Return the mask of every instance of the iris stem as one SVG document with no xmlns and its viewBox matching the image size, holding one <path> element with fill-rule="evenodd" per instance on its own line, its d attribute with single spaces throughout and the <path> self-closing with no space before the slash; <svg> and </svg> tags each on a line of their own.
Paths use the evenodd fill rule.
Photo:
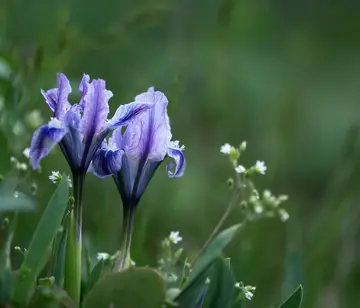
<svg viewBox="0 0 360 308">
<path fill-rule="evenodd" d="M 68 234 L 66 248 L 65 273 L 64 282 L 64 288 L 77 306 L 80 302 L 81 280 L 82 267 L 81 269 L 82 257 L 82 200 L 84 180 L 84 175 L 80 174 L 73 174 L 73 187 L 74 207 L 70 213 L 70 217 Z"/>
<path fill-rule="evenodd" d="M 119 271 L 126 268 L 130 266 L 131 262 L 130 256 L 130 252 L 132 236 L 134 225 L 135 211 L 135 207 L 133 206 L 125 206 L 124 208 L 123 223 L 123 239 L 120 256 L 120 262 L 117 269 Z"/>
</svg>

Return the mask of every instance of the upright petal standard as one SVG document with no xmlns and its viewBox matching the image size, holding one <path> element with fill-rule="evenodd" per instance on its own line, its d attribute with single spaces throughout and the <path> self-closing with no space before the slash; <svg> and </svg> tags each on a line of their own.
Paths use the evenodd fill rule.
<svg viewBox="0 0 360 308">
<path fill-rule="evenodd" d="M 171 141 L 172 136 L 167 109 L 168 101 L 166 97 L 162 92 L 149 88 L 148 91 L 137 96 L 132 104 L 151 104 L 153 107 L 147 110 L 138 116 L 132 119 L 128 124 L 125 131 L 121 126 L 114 131 L 108 142 L 104 142 L 102 146 L 96 153 L 92 162 L 92 166 L 91 170 L 99 177 L 106 177 L 112 175 L 119 190 L 123 201 L 124 207 L 132 207 L 137 205 L 145 189 L 154 173 L 166 156 L 168 156 L 174 160 L 167 165 L 167 170 L 169 177 L 180 177 L 184 173 L 186 162 L 183 153 L 184 147 L 180 147 L 178 141 Z"/>
</svg>

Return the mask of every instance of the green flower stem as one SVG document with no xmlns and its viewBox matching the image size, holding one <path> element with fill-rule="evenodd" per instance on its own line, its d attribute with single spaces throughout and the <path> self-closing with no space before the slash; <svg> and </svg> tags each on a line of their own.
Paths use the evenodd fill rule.
<svg viewBox="0 0 360 308">
<path fill-rule="evenodd" d="M 82 196 L 84 180 L 84 175 L 73 175 L 73 193 L 75 201 L 75 205 L 73 210 L 71 210 L 68 228 L 68 234 L 66 248 L 65 270 L 64 285 L 65 289 L 76 305 L 80 304 L 81 277 L 82 269 L 81 270 L 82 252 Z"/>
<path fill-rule="evenodd" d="M 234 208 L 238 203 L 241 194 L 241 190 L 238 190 L 233 196 L 228 205 L 225 212 L 224 213 L 208 238 L 193 261 L 194 265 L 198 259 L 203 253 L 207 248 L 218 233 L 226 220 Z"/>
<path fill-rule="evenodd" d="M 135 212 L 135 207 L 133 206 L 126 206 L 125 208 L 124 206 L 123 227 L 123 239 L 119 262 L 120 260 L 118 267 L 117 265 L 117 270 L 119 271 L 126 268 L 130 266 L 131 262 L 130 256 L 130 252 L 132 236 L 134 224 Z"/>
</svg>

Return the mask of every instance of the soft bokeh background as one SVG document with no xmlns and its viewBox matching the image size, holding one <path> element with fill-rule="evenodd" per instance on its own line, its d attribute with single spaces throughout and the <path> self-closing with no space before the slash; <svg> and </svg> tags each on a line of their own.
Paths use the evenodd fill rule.
<svg viewBox="0 0 360 308">
<path fill-rule="evenodd" d="M 267 176 L 257 178 L 258 188 L 270 188 L 275 194 L 286 193 L 290 198 L 286 205 L 291 217 L 286 225 L 277 220 L 266 220 L 250 225 L 226 252 L 231 258 L 238 279 L 257 287 L 256 294 L 247 307 L 270 307 L 301 282 L 305 290 L 304 307 L 356 307 L 360 305 L 360 206 L 360 157 L 359 138 L 360 110 L 360 2 L 351 0 L 338 1 L 250 0 L 140 0 L 34 1 L 2 0 L 0 6 L 0 29 L 1 51 L 0 63 L 1 91 L 0 117 L 1 173 L 5 173 L 10 169 L 9 156 L 14 155 L 24 160 L 20 152 L 28 145 L 39 115 L 33 110 L 40 110 L 43 123 L 51 115 L 38 90 L 55 86 L 55 73 L 60 70 L 70 76 L 75 90 L 83 72 L 106 79 L 108 88 L 115 92 L 111 104 L 112 112 L 120 104 L 132 101 L 133 97 L 153 85 L 167 94 L 170 100 L 169 111 L 174 137 L 186 145 L 187 167 L 185 175 L 179 179 L 168 179 L 162 165 L 150 184 L 139 207 L 132 256 L 138 264 L 156 265 L 160 241 L 172 230 L 179 230 L 184 239 L 182 244 L 192 255 L 199 249 L 223 212 L 230 195 L 226 183 L 231 171 L 219 148 L 225 142 L 236 144 L 247 139 L 248 149 L 242 163 L 249 166 L 258 159 L 265 160 L 268 167 Z M 121 231 L 121 203 L 111 179 L 102 181 L 89 174 L 86 185 L 84 219 L 86 238 L 94 255 L 98 251 L 114 252 L 119 246 Z M 52 170 L 69 171 L 59 150 L 42 162 L 42 173 L 29 173 L 23 189 L 29 191 L 33 180 L 38 182 L 37 213 L 23 215 L 15 240 L 15 245 L 26 246 L 44 207 L 54 188 L 47 177 Z M 235 223 L 239 218 L 235 212 L 227 224 Z"/>
</svg>

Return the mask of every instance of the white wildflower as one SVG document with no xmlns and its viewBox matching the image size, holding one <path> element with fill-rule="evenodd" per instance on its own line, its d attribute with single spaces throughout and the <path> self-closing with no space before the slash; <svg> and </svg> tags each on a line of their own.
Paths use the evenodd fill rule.
<svg viewBox="0 0 360 308">
<path fill-rule="evenodd" d="M 251 300 L 254 294 L 250 291 L 245 291 L 244 293 L 245 297 L 249 300 Z"/>
<path fill-rule="evenodd" d="M 176 244 L 182 240 L 182 237 L 179 236 L 179 231 L 173 232 L 175 231 L 171 231 L 170 236 L 169 234 L 169 239 L 171 243 Z"/>
<path fill-rule="evenodd" d="M 261 214 L 263 212 L 263 208 L 260 204 L 256 204 L 254 208 L 254 210 L 257 214 Z"/>
<path fill-rule="evenodd" d="M 221 147 L 220 152 L 224 154 L 230 154 L 231 150 L 232 150 L 232 146 L 228 143 L 226 143 L 222 146 Z"/>
<path fill-rule="evenodd" d="M 99 253 L 97 253 L 97 259 L 98 261 L 103 260 L 104 260 L 104 261 L 109 259 L 110 257 L 111 256 L 107 253 L 101 252 Z"/>
<path fill-rule="evenodd" d="M 62 176 L 59 171 L 52 171 L 51 175 L 49 177 L 50 180 L 55 184 L 60 182 L 62 178 Z M 67 176 L 68 184 L 71 189 L 72 186 L 72 182 L 69 176 Z"/>
<path fill-rule="evenodd" d="M 245 167 L 241 165 L 238 165 L 235 169 L 236 172 L 240 174 L 243 173 L 247 172 L 246 171 Z"/>
<path fill-rule="evenodd" d="M 265 174 L 265 173 L 267 169 L 267 168 L 264 161 L 257 161 L 254 167 L 255 171 L 261 174 Z"/>
<path fill-rule="evenodd" d="M 18 163 L 17 166 L 18 171 L 19 170 L 26 171 L 28 168 L 27 164 L 23 163 Z"/>
<path fill-rule="evenodd" d="M 178 280 L 178 276 L 173 273 L 170 273 L 167 278 L 167 280 L 169 283 L 176 282 Z"/>
<path fill-rule="evenodd" d="M 235 285 L 235 287 L 241 290 L 241 291 L 244 295 L 246 299 L 251 300 L 254 295 L 254 293 L 256 289 L 256 287 L 248 285 L 249 286 L 244 286 L 243 282 L 237 282 Z"/>
<path fill-rule="evenodd" d="M 29 149 L 28 147 L 24 149 L 23 154 L 25 157 L 29 159 L 30 157 L 30 147 Z"/>
<path fill-rule="evenodd" d="M 280 219 L 283 223 L 284 222 L 288 220 L 289 219 L 289 215 L 288 212 L 282 209 L 279 211 Z"/>
<path fill-rule="evenodd" d="M 10 162 L 13 163 L 18 163 L 18 160 L 13 156 L 10 157 Z"/>
</svg>

